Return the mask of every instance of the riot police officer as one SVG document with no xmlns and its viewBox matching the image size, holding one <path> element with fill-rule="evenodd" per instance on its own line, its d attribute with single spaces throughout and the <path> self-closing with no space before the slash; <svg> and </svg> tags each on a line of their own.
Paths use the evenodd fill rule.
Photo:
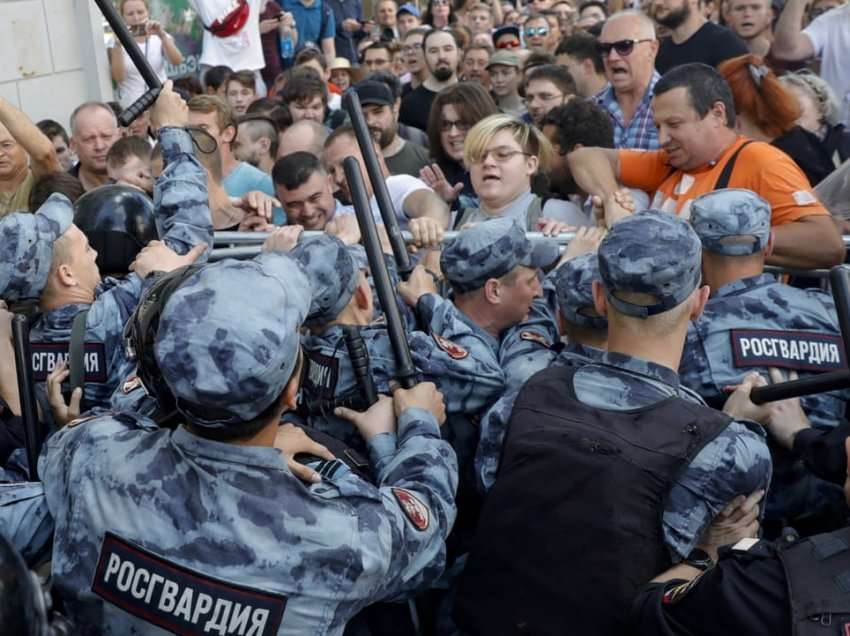
<svg viewBox="0 0 850 636">
<path fill-rule="evenodd" d="M 139 253 L 134 265 L 135 273 L 122 280 L 109 278 L 102 280 L 96 264 L 97 253 L 91 248 L 86 237 L 73 223 L 73 207 L 64 195 L 52 195 L 36 214 L 12 214 L 0 220 L 0 296 L 7 300 L 38 299 L 41 314 L 29 330 L 32 344 L 32 369 L 37 381 L 43 382 L 57 363 L 68 357 L 70 342 L 75 339 L 80 342 L 85 385 L 84 402 L 87 406 L 107 406 L 110 394 L 133 368 L 123 353 L 122 330 L 142 291 L 144 277 L 153 270 L 167 271 L 193 261 L 212 245 L 212 226 L 207 202 L 206 175 L 195 157 L 191 138 L 186 130 L 187 112 L 185 102 L 166 84 L 152 110 L 152 120 L 160 130 L 160 138 L 167 166 L 155 187 L 154 204 L 163 226 L 164 243 L 154 242 Z M 85 319 L 77 321 L 76 337 L 74 323 L 81 314 Z"/>
<path fill-rule="evenodd" d="M 445 556 L 445 538 L 456 514 L 452 497 L 457 481 L 455 456 L 440 438 L 438 425 L 445 415 L 441 397 L 431 383 L 380 400 L 370 411 L 351 418 L 369 445 L 381 450 L 376 487 L 360 479 L 341 460 L 326 458 L 312 463 L 322 479 L 306 486 L 292 474 L 280 451 L 280 414 L 295 407 L 301 377 L 300 330 L 312 300 L 309 281 L 295 261 L 283 254 L 265 253 L 250 261 L 224 261 L 187 272 L 155 301 L 162 306 L 153 346 L 156 363 L 182 417 L 176 430 L 161 428 L 148 418 L 128 412 L 89 417 L 74 421 L 48 439 L 42 467 L 47 502 L 55 524 L 53 579 L 82 634 L 146 632 L 158 628 L 171 631 L 276 634 L 340 633 L 347 620 L 366 604 L 424 587 L 441 572 Z M 162 278 L 153 285 L 165 285 L 174 279 Z"/>
<path fill-rule="evenodd" d="M 750 190 L 724 189 L 703 195 L 694 200 L 691 209 L 691 223 L 703 246 L 702 268 L 705 282 L 712 291 L 703 313 L 689 329 L 680 367 L 682 383 L 697 392 L 710 404 L 719 408 L 726 396 L 724 387 L 737 384 L 749 370 L 767 374 L 768 367 L 779 367 L 805 376 L 845 368 L 846 363 L 833 300 L 829 294 L 817 289 L 800 289 L 783 284 L 764 271 L 764 261 L 772 252 L 771 209 L 767 202 Z M 765 528 L 774 538 L 785 525 L 794 525 L 803 535 L 843 525 L 846 509 L 840 489 L 812 475 L 799 460 L 779 446 L 772 446 L 774 473 L 767 501 Z M 807 396 L 800 401 L 815 428 L 829 430 L 843 417 L 847 390 Z"/>
<path fill-rule="evenodd" d="M 706 407 L 698 396 L 680 387 L 676 369 L 690 318 L 699 316 L 709 291 L 700 285 L 700 246 L 698 237 L 683 219 L 658 211 L 645 211 L 618 222 L 600 244 L 598 255 L 601 282 L 592 284 L 595 308 L 608 318 L 608 351 L 597 361 L 576 367 L 556 366 L 536 374 L 519 392 L 508 427 L 497 478 L 485 501 L 478 530 L 460 585 L 455 614 L 461 629 L 472 634 L 506 634 L 621 633 L 631 599 L 641 584 L 675 560 L 691 558 L 703 530 L 735 496 L 767 487 L 771 465 L 761 429 Z"/>
</svg>

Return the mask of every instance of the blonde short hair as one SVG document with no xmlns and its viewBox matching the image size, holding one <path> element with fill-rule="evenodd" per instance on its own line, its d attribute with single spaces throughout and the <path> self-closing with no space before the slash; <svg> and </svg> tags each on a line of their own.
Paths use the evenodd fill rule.
<svg viewBox="0 0 850 636">
<path fill-rule="evenodd" d="M 468 132 L 464 145 L 464 158 L 467 165 L 479 161 L 484 155 L 485 151 L 496 135 L 503 131 L 508 131 L 525 152 L 538 158 L 538 171 L 547 171 L 553 155 L 553 148 L 547 138 L 534 126 L 515 117 L 503 114 L 496 114 L 485 118 L 473 126 Z"/>
</svg>

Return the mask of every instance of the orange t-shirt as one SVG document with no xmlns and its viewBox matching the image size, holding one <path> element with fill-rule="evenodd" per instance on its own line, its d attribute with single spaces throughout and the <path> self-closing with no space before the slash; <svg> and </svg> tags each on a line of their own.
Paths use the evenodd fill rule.
<svg viewBox="0 0 850 636">
<path fill-rule="evenodd" d="M 805 175 L 791 158 L 783 152 L 767 143 L 755 142 L 744 148 L 738 156 L 729 179 L 728 187 L 749 189 L 763 197 L 772 206 L 772 225 L 782 225 L 806 216 L 830 214 L 816 197 Z M 701 195 L 712 191 L 728 160 L 747 139 L 740 135 L 714 165 L 707 165 L 691 172 L 676 171 L 668 164 L 666 151 L 619 150 L 620 170 L 619 181 L 625 186 L 644 190 L 653 195 L 650 208 L 673 212 L 688 220 L 692 200 Z"/>
</svg>

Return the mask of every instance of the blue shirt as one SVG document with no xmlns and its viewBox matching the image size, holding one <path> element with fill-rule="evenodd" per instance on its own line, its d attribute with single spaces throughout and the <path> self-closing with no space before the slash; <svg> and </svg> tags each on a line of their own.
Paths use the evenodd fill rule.
<svg viewBox="0 0 850 636">
<path fill-rule="evenodd" d="M 252 191 L 259 191 L 273 197 L 275 196 L 274 186 L 270 175 L 245 162 L 239 162 L 236 168 L 227 176 L 223 180 L 223 186 L 229 197 L 241 197 Z M 281 208 L 273 208 L 273 223 L 277 225 L 286 225 L 286 218 Z"/>
<path fill-rule="evenodd" d="M 659 149 L 658 132 L 654 122 L 651 102 L 655 85 L 660 78 L 659 72 L 654 72 L 646 91 L 628 124 L 624 120 L 624 116 L 615 94 L 613 86 L 609 85 L 594 97 L 593 101 L 605 109 L 608 113 L 614 128 L 614 146 L 618 149 L 633 149 L 654 150 Z"/>
<path fill-rule="evenodd" d="M 321 48 L 321 40 L 335 37 L 336 32 L 334 15 L 330 8 L 321 0 L 315 0 L 312 5 L 306 6 L 299 0 L 283 0 L 281 4 L 284 10 L 293 14 L 298 33 L 298 41 L 296 49 L 301 51 L 309 42 Z"/>
</svg>

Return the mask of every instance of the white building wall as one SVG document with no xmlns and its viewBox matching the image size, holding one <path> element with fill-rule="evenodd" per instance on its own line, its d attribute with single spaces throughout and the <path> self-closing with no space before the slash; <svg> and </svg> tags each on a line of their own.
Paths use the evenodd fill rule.
<svg viewBox="0 0 850 636">
<path fill-rule="evenodd" d="M 0 0 L 0 95 L 21 109 L 34 121 L 46 118 L 54 119 L 67 128 L 72 110 L 83 101 L 94 100 L 111 101 L 113 94 L 104 44 L 102 16 L 92 0 Z"/>
</svg>

